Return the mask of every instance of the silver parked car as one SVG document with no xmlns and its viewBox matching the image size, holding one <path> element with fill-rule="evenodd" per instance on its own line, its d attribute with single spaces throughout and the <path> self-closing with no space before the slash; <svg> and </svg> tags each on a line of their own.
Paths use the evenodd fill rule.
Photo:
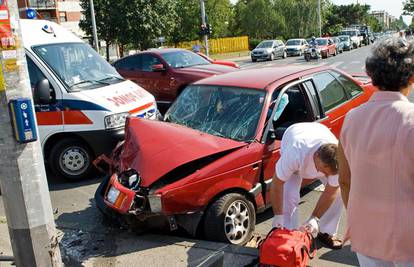
<svg viewBox="0 0 414 267">
<path fill-rule="evenodd" d="M 287 55 L 290 56 L 302 56 L 305 50 L 308 46 L 308 42 L 304 39 L 289 39 L 286 43 L 286 47 Z"/>
<path fill-rule="evenodd" d="M 286 49 L 284 44 L 283 41 L 279 40 L 265 40 L 260 43 L 257 46 L 251 53 L 251 58 L 253 62 L 256 62 L 258 58 L 259 59 L 264 59 L 272 61 L 278 57 L 286 58 L 287 56 Z"/>
</svg>

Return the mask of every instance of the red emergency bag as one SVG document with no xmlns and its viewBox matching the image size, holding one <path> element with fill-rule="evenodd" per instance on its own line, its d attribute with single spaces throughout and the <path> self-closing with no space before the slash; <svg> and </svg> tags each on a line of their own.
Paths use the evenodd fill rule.
<svg viewBox="0 0 414 267">
<path fill-rule="evenodd" d="M 297 267 L 306 267 L 310 258 L 311 260 L 316 254 L 316 249 L 313 237 L 308 233 L 296 230 L 290 230 L 282 228 L 273 228 L 269 233 L 265 239 L 259 246 L 259 266 Z M 311 246 L 313 250 L 311 253 Z"/>
</svg>

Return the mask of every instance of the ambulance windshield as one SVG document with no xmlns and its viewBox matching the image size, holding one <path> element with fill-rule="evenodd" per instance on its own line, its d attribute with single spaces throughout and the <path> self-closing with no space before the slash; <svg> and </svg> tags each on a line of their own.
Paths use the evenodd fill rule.
<svg viewBox="0 0 414 267">
<path fill-rule="evenodd" d="M 46 63 L 66 86 L 68 90 L 76 91 L 92 89 L 123 81 L 124 80 L 111 65 L 107 62 L 88 45 L 84 43 L 60 43 L 56 44 L 50 44 L 33 47 L 33 49 L 38 56 Z"/>
</svg>

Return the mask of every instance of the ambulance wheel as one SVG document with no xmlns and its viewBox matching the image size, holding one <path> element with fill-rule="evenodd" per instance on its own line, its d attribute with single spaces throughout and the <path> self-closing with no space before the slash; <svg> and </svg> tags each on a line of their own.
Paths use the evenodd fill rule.
<svg viewBox="0 0 414 267">
<path fill-rule="evenodd" d="M 207 210 L 204 220 L 204 232 L 205 238 L 210 240 L 230 243 L 240 245 L 245 245 L 251 238 L 255 228 L 256 218 L 255 209 L 252 203 L 243 195 L 235 193 L 229 193 L 216 200 Z"/>
<path fill-rule="evenodd" d="M 74 138 L 69 138 L 63 139 L 55 143 L 50 152 L 50 155 L 48 160 L 52 171 L 57 177 L 61 177 L 69 180 L 74 181 L 86 178 L 90 178 L 88 176 L 93 169 L 92 160 L 93 162 L 93 154 L 90 148 L 83 142 L 78 139 Z"/>
</svg>

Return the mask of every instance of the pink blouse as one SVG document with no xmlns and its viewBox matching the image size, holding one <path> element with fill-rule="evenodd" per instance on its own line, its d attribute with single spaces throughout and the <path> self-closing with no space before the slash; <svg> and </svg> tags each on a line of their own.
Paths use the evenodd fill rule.
<svg viewBox="0 0 414 267">
<path fill-rule="evenodd" d="M 347 114 L 342 130 L 340 140 L 351 171 L 351 185 L 347 213 L 347 225 L 352 244 L 352 250 L 367 256 L 389 261 L 399 262 L 414 261 L 414 103 L 410 103 L 406 97 L 398 92 L 379 91 L 374 93 L 370 100 Z"/>
</svg>

